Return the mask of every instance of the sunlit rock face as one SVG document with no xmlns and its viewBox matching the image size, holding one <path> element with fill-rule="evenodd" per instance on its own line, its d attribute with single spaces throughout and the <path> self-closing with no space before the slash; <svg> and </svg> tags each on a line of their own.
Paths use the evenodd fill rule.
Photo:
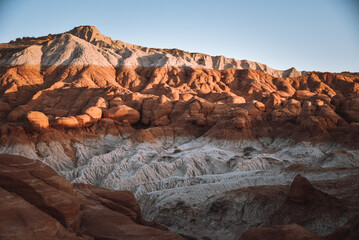
<svg viewBox="0 0 359 240">
<path fill-rule="evenodd" d="M 323 235 L 344 233 L 335 230 L 345 224 L 355 224 L 355 214 L 358 210 L 353 200 L 356 196 L 355 182 L 359 165 L 359 121 L 358 117 L 359 75 L 352 73 L 299 72 L 293 68 L 285 71 L 275 70 L 259 63 L 197 53 L 190 53 L 176 49 L 153 49 L 125 43 L 102 35 L 94 26 L 80 26 L 66 33 L 37 38 L 24 38 L 13 43 L 0 44 L 0 118 L 1 138 L 0 153 L 20 155 L 46 163 L 72 183 L 84 183 L 115 190 L 126 190 L 132 192 L 139 202 L 144 218 L 164 224 L 172 231 L 197 239 L 237 239 L 247 230 L 264 226 L 268 228 L 253 233 L 284 231 Z M 344 211 L 331 213 L 328 207 L 311 207 L 316 214 L 312 219 L 300 220 L 299 211 L 306 212 L 307 208 L 288 202 L 290 186 L 298 172 L 319 191 L 339 199 L 334 204 Z M 275 225 L 283 225 L 282 229 L 270 229 Z M 289 211 L 293 214 L 285 219 Z"/>
</svg>

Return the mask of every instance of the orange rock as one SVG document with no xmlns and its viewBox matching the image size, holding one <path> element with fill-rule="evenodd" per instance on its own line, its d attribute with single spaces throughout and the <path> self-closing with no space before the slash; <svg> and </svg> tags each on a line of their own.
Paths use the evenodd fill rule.
<svg viewBox="0 0 359 240">
<path fill-rule="evenodd" d="M 81 126 L 85 126 L 83 127 L 89 126 L 94 122 L 93 119 L 94 118 L 92 118 L 87 114 L 84 114 L 76 116 L 76 118 L 77 120 L 80 125 Z"/>
<path fill-rule="evenodd" d="M 65 227 L 71 228 L 75 231 L 79 230 L 81 217 L 80 212 L 80 206 L 74 193 L 71 183 L 61 177 L 51 168 L 37 160 L 31 160 L 23 157 L 11 155 L 0 155 L 0 183 L 1 187 L 10 192 L 16 193 L 18 197 L 22 198 L 42 211 L 55 218 Z"/>
<path fill-rule="evenodd" d="M 272 93 L 267 101 L 265 105 L 266 111 L 268 112 L 275 109 L 280 107 L 283 100 L 278 94 L 274 93 Z"/>
<path fill-rule="evenodd" d="M 136 122 L 139 117 L 142 123 L 149 126 L 159 126 L 189 124 L 211 127 L 220 120 L 229 123 L 223 127 L 230 129 L 236 125 L 234 119 L 239 117 L 234 109 L 238 107 L 246 109 L 251 117 L 246 126 L 248 135 L 254 137 L 268 135 L 295 138 L 302 134 L 308 141 L 312 137 L 331 140 L 352 138 L 346 142 L 354 143 L 358 137 L 355 137 L 356 122 L 359 122 L 357 103 L 359 92 L 358 74 L 345 72 L 341 73 L 299 72 L 293 68 L 283 71 L 275 70 L 261 64 L 248 61 L 239 61 L 222 57 L 213 57 L 197 53 L 192 54 L 176 49 L 156 49 L 158 54 L 171 55 L 171 63 L 180 63 L 181 66 L 155 65 L 161 61 L 167 61 L 154 55 L 148 56 L 152 50 L 120 42 L 111 40 L 90 27 L 81 27 L 70 32 L 49 37 L 25 39 L 20 41 L 24 48 L 19 48 L 17 44 L 2 44 L 0 47 L 2 58 L 14 65 L 1 67 L 0 86 L 3 91 L 0 97 L 0 114 L 1 124 L 29 126 L 26 114 L 34 110 L 41 112 L 48 116 L 53 116 L 55 123 L 65 127 L 77 127 L 76 120 L 69 116 L 77 116 L 78 126 L 91 126 L 101 118 L 101 113 L 119 105 L 125 105 L 141 113 L 140 117 L 136 113 L 130 122 Z M 127 59 L 132 66 L 119 66 L 123 61 L 113 56 L 104 57 L 100 50 L 104 47 L 116 49 L 126 47 L 139 54 Z M 41 45 L 51 46 L 53 51 L 47 51 L 46 54 L 59 54 L 42 57 Z M 58 47 L 66 44 L 66 56 L 72 57 L 64 63 L 63 52 Z M 42 69 L 40 65 L 44 63 L 44 59 L 50 63 L 48 68 Z M 191 61 L 191 67 L 185 67 L 184 61 Z M 341 132 L 349 132 L 353 137 L 349 137 Z M 78 52 L 77 45 L 81 46 L 82 52 Z M 114 118 L 121 119 L 118 112 Z M 91 122 L 84 113 L 92 117 Z M 61 44 L 52 46 L 53 41 Z M 56 120 L 59 116 L 66 119 Z M 299 107 L 298 102 L 304 105 Z M 224 105 L 219 107 L 213 104 Z"/>
<path fill-rule="evenodd" d="M 45 129 L 49 127 L 49 123 L 48 118 L 46 115 L 41 112 L 35 111 L 29 111 L 31 112 L 27 113 L 27 118 L 31 125 L 33 129 L 38 130 L 40 130 Z"/>
<path fill-rule="evenodd" d="M 86 109 L 84 113 L 90 116 L 91 118 L 96 119 L 100 119 L 102 116 L 102 112 L 101 108 L 97 107 L 93 106 L 95 107 L 91 107 L 87 109 Z"/>
<path fill-rule="evenodd" d="M 116 106 L 109 109 L 104 112 L 103 115 L 106 118 L 110 118 L 119 121 L 127 120 L 132 124 L 138 122 L 140 119 L 140 113 L 134 109 L 125 105 L 118 105 L 120 106 Z"/>
<path fill-rule="evenodd" d="M 236 104 L 245 103 L 246 101 L 243 97 L 237 96 L 234 96 L 230 97 L 226 99 L 226 103 L 232 104 Z"/>
<path fill-rule="evenodd" d="M 80 126 L 80 125 L 76 117 L 72 116 L 70 117 L 61 117 L 55 120 L 55 121 L 52 125 L 55 127 L 74 128 L 76 128 Z"/>
<path fill-rule="evenodd" d="M 297 90 L 294 96 L 296 98 L 300 100 L 307 100 L 314 96 L 316 94 L 314 93 L 313 93 L 307 90 Z"/>
<path fill-rule="evenodd" d="M 104 98 L 100 97 L 99 97 L 96 102 L 95 105 L 97 107 L 103 110 L 107 108 L 108 108 L 108 104 Z"/>
<path fill-rule="evenodd" d="M 248 103 L 244 104 L 243 108 L 247 110 L 249 115 L 252 115 L 257 114 L 264 111 L 265 109 L 265 105 L 261 102 L 254 100 Z"/>
</svg>

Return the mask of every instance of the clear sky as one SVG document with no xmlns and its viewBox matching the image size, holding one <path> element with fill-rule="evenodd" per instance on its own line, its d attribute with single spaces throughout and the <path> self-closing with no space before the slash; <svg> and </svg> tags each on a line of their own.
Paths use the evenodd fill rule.
<svg viewBox="0 0 359 240">
<path fill-rule="evenodd" d="M 280 69 L 286 69 L 293 66 L 300 70 L 311 70 L 336 72 L 347 71 L 359 72 L 359 1 L 355 0 L 231 0 L 100 0 L 63 0 L 59 1 L 43 0 L 0 0 L 0 42 L 7 42 L 18 37 L 27 36 L 39 36 L 67 31 L 79 25 L 94 25 L 106 36 L 129 43 L 150 47 L 167 48 L 177 48 L 192 52 L 199 52 L 215 55 L 222 55 L 239 59 L 246 59 L 266 64 L 273 68 Z"/>
</svg>

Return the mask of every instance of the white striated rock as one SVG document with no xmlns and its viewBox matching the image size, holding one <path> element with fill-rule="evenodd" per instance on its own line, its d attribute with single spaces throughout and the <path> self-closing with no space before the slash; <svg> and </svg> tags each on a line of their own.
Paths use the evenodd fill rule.
<svg viewBox="0 0 359 240">
<path fill-rule="evenodd" d="M 15 53 L 12 57 L 6 60 L 4 59 L 0 60 L 0 65 L 5 61 L 4 65 L 16 66 L 27 65 L 41 65 L 41 60 L 43 52 L 41 51 L 42 46 L 36 45 L 32 45 L 19 52 Z"/>
<path fill-rule="evenodd" d="M 304 164 L 309 167 L 346 167 L 359 166 L 359 155 L 357 150 L 350 149 L 334 143 L 322 143 L 296 142 L 286 139 L 276 139 L 264 138 L 252 141 L 248 140 L 231 141 L 227 140 L 219 140 L 202 137 L 167 137 L 159 138 L 154 142 L 136 142 L 129 136 L 117 136 L 107 135 L 97 139 L 88 139 L 71 144 L 76 157 L 70 157 L 65 154 L 65 147 L 71 143 L 52 142 L 48 143 L 42 142 L 32 145 L 16 145 L 0 148 L 0 152 L 21 155 L 36 159 L 40 159 L 55 169 L 62 175 L 72 182 L 91 184 L 111 189 L 128 190 L 134 193 L 140 204 L 144 217 L 149 220 L 154 220 L 163 224 L 174 224 L 167 226 L 173 231 L 197 237 L 209 236 L 213 239 L 233 239 L 237 228 L 243 229 L 256 226 L 272 212 L 277 208 L 276 203 L 270 204 L 265 208 L 254 201 L 250 195 L 228 197 L 228 191 L 252 186 L 269 185 L 287 185 L 291 183 L 298 171 L 310 181 L 333 179 L 347 176 L 354 173 L 333 168 L 312 171 L 290 170 L 282 170 L 294 163 Z M 226 214 L 211 214 L 211 206 L 221 199 L 229 202 L 225 204 Z M 184 207 L 178 207 L 179 201 Z"/>
<path fill-rule="evenodd" d="M 32 144 L 17 144 L 2 146 L 0 146 L 0 153 L 4 154 L 8 154 L 24 156 L 31 159 L 39 159 L 39 157 L 36 152 L 35 145 L 31 143 Z"/>
<path fill-rule="evenodd" d="M 60 37 L 50 42 L 44 47 L 43 52 L 44 52 L 41 60 L 43 66 L 73 65 L 88 65 L 109 66 L 113 65 L 102 55 L 102 50 L 84 40 L 70 34 L 65 34 Z"/>
<path fill-rule="evenodd" d="M 47 40 L 43 45 L 35 45 L 28 47 L 8 58 L 0 60 L 0 65 L 18 66 L 23 65 L 57 66 L 64 65 L 76 65 L 80 66 L 95 65 L 105 67 L 117 67 L 121 66 L 140 67 L 182 67 L 203 68 L 220 70 L 232 68 L 239 69 L 253 69 L 265 72 L 276 77 L 286 77 L 290 76 L 294 77 L 307 74 L 304 72 L 300 72 L 292 68 L 284 71 L 273 69 L 263 64 L 246 60 L 238 60 L 221 56 L 213 56 L 197 53 L 191 53 L 176 49 L 160 49 L 148 48 L 125 43 L 118 41 L 114 41 L 110 38 L 102 35 L 95 27 L 89 26 L 81 26 L 63 34 L 55 35 L 55 38 Z"/>
</svg>

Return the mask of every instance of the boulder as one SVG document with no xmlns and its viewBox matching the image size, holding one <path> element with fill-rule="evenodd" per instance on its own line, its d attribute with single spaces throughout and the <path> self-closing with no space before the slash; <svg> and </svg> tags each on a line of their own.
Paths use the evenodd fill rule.
<svg viewBox="0 0 359 240">
<path fill-rule="evenodd" d="M 102 116 L 102 111 L 100 107 L 92 106 L 94 107 L 90 107 L 85 110 L 84 113 L 90 116 L 91 118 L 96 119 L 100 119 Z"/>
<path fill-rule="evenodd" d="M 63 117 L 57 118 L 53 124 L 54 127 L 73 128 L 81 127 L 76 117 L 72 116 L 69 117 Z"/>
<path fill-rule="evenodd" d="M 140 119 L 140 113 L 134 109 L 125 105 L 118 105 L 120 106 L 116 106 L 109 109 L 104 112 L 103 115 L 106 118 L 110 118 L 114 120 L 119 121 L 128 120 L 130 124 L 137 123 Z"/>
<path fill-rule="evenodd" d="M 246 101 L 243 97 L 239 96 L 231 96 L 226 99 L 226 103 L 231 104 L 237 104 L 246 103 Z"/>
<path fill-rule="evenodd" d="M 32 128 L 36 130 L 40 130 L 45 129 L 49 127 L 49 121 L 47 116 L 41 112 L 35 111 L 30 111 L 26 116 Z"/>
<path fill-rule="evenodd" d="M 104 98 L 100 97 L 99 97 L 96 102 L 95 105 L 97 107 L 103 110 L 108 108 L 108 104 Z"/>
<path fill-rule="evenodd" d="M 94 122 L 92 118 L 87 114 L 84 114 L 76 116 L 76 118 L 80 126 L 85 126 L 83 127 L 89 126 Z"/>
</svg>

